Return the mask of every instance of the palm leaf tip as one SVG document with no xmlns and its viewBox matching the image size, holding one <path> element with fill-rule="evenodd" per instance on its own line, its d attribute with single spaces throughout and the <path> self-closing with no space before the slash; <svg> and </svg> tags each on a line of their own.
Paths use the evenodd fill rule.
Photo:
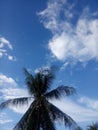
<svg viewBox="0 0 98 130">
<path fill-rule="evenodd" d="M 0 104 L 0 109 L 5 109 L 3 108 L 7 107 L 7 104 L 8 103 L 4 102 Z"/>
<path fill-rule="evenodd" d="M 68 96 L 73 94 L 77 92 L 76 91 L 74 87 L 65 86 L 61 85 L 63 86 L 58 87 L 58 91 L 63 93 L 67 95 Z"/>
</svg>

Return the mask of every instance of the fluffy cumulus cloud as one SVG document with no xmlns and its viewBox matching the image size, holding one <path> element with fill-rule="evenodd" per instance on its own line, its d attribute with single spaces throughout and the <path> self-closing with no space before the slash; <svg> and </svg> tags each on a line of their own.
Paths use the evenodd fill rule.
<svg viewBox="0 0 98 130">
<path fill-rule="evenodd" d="M 89 61 L 90 60 L 98 60 L 98 35 L 97 37 L 98 31 L 98 13 L 96 12 L 91 12 L 89 7 L 85 7 L 82 11 L 82 13 L 79 13 L 79 14 L 75 12 L 75 5 L 76 5 L 75 1 L 71 4 L 66 0 L 60 0 L 62 1 L 56 0 L 50 0 L 47 5 L 47 8 L 38 14 L 41 16 L 41 22 L 44 24 L 45 28 L 49 29 L 52 32 L 53 36 L 49 41 L 48 46 L 53 56 L 59 60 L 66 62 L 72 63 L 72 61 L 77 63 L 78 62 L 84 63 Z"/>
<path fill-rule="evenodd" d="M 12 87 L 13 87 L 13 88 L 17 86 L 17 84 L 14 79 L 5 75 L 1 73 L 0 74 L 0 88 L 4 88 L 9 87 L 7 88 Z"/>
<path fill-rule="evenodd" d="M 10 40 L 9 42 L 5 37 L 0 36 L 0 58 L 4 57 L 5 56 L 9 59 L 7 60 L 14 61 L 16 59 L 11 55 L 9 55 L 7 50 L 9 49 L 10 50 L 14 49 L 13 48 L 11 42 L 10 44 Z"/>
</svg>

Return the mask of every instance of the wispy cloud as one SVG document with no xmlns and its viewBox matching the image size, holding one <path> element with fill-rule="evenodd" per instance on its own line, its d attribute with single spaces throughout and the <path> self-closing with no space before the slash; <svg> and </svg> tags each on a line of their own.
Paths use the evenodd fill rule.
<svg viewBox="0 0 98 130">
<path fill-rule="evenodd" d="M 8 54 L 8 49 L 11 50 L 13 50 L 13 47 L 11 43 L 10 44 L 10 40 L 9 42 L 5 37 L 0 36 L 0 58 L 4 57 L 5 56 L 9 59 L 7 60 L 14 61 L 16 60 L 14 56 Z"/>
<path fill-rule="evenodd" d="M 97 11 L 91 13 L 90 8 L 86 7 L 82 10 L 82 13 L 78 14 L 75 13 L 75 5 L 76 3 L 69 4 L 67 0 L 60 0 L 62 1 L 56 0 L 52 0 L 48 2 L 47 7 L 46 9 L 39 13 L 39 14 L 41 17 L 41 21 L 44 25 L 45 28 L 50 30 L 52 32 L 53 36 L 49 41 L 48 43 L 48 47 L 51 52 L 53 56 L 59 60 L 69 63 L 73 63 L 72 62 L 76 63 L 78 62 L 83 63 L 87 62 L 91 60 L 98 60 L 98 35 L 97 37 L 98 31 L 98 17 L 96 17 L 97 13 Z M 73 21 L 74 19 L 74 23 L 73 25 Z"/>
<path fill-rule="evenodd" d="M 64 112 L 72 117 L 76 122 L 80 123 L 85 122 L 85 123 L 88 122 L 97 121 L 98 117 L 98 100 L 93 100 L 93 103 L 91 98 L 85 97 L 85 99 L 82 97 L 79 97 L 79 101 L 76 100 L 76 101 L 73 100 L 68 98 L 64 98 L 59 101 L 55 100 L 51 101 L 52 103 L 58 107 Z M 96 104 L 96 105 L 94 108 L 93 105 Z M 82 100 L 82 101 L 80 104 L 80 100 Z M 89 101 L 86 100 L 88 99 Z M 85 103 L 86 105 L 83 104 Z M 82 99 L 83 98 L 83 101 Z"/>
<path fill-rule="evenodd" d="M 98 111 L 98 100 L 91 99 L 87 97 L 81 97 L 78 101 L 83 104 L 87 107 Z"/>
<path fill-rule="evenodd" d="M 1 112 L 3 113 L 0 113 L 0 125 L 12 122 L 14 120 L 12 120 L 8 118 L 6 113 L 5 112 Z"/>
</svg>

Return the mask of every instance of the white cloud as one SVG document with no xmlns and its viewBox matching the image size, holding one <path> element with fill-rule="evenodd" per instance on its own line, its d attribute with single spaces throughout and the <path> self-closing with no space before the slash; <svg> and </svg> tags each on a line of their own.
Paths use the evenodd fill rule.
<svg viewBox="0 0 98 130">
<path fill-rule="evenodd" d="M 10 119 L 0 119 L 0 124 L 4 124 L 12 122 L 12 120 Z"/>
<path fill-rule="evenodd" d="M 52 1 L 48 1 L 47 6 L 48 7 L 44 10 L 38 13 L 41 17 L 41 22 L 44 24 L 45 28 L 49 29 L 50 30 L 54 33 L 59 32 L 61 32 L 63 28 L 62 27 L 62 25 L 65 25 L 63 27 L 68 26 L 69 26 L 68 22 L 67 22 L 63 24 L 63 22 L 60 20 L 61 16 L 60 17 L 61 11 L 65 17 L 66 15 L 66 13 L 64 11 L 64 7 L 63 7 L 65 3 L 66 5 L 66 0 L 59 0 L 61 1 L 57 0 L 50 0 Z M 67 9 L 67 14 L 69 14 L 70 13 Z"/>
<path fill-rule="evenodd" d="M 0 37 L 0 48 L 3 48 L 5 45 L 8 46 L 9 49 L 13 49 L 12 45 L 11 44 L 8 40 L 3 37 Z"/>
<path fill-rule="evenodd" d="M 6 52 L 6 50 L 4 49 L 0 49 L 0 58 L 4 57 L 3 56 Z"/>
<path fill-rule="evenodd" d="M 9 60 L 13 61 L 14 57 L 9 55 L 8 58 Z"/>
<path fill-rule="evenodd" d="M 16 61 L 16 58 L 14 56 L 10 55 L 8 55 L 8 60 L 12 61 Z"/>
<path fill-rule="evenodd" d="M 17 87 L 17 84 L 14 79 L 5 75 L 1 73 L 0 74 L 0 88 L 3 88 L 1 89 L 5 88 L 14 87 L 12 88 Z"/>
<path fill-rule="evenodd" d="M 5 56 L 9 59 L 7 60 L 14 61 L 15 61 L 15 58 L 11 55 L 8 54 L 8 49 L 11 50 L 13 49 L 13 47 L 11 43 L 10 44 L 10 40 L 9 42 L 6 38 L 0 36 L 0 58 L 4 57 Z"/>
<path fill-rule="evenodd" d="M 3 97 L 5 100 L 10 99 L 17 98 L 21 97 L 28 96 L 27 90 L 26 89 L 14 88 L 8 87 L 10 88 L 5 88 L 0 90 L 0 91 L 3 95 Z M 14 87 L 14 86 L 13 85 L 13 87 Z"/>
<path fill-rule="evenodd" d="M 0 119 L 0 124 L 4 124 L 12 122 L 12 120 L 10 119 Z"/>
<path fill-rule="evenodd" d="M 90 10 L 89 8 L 85 8 L 82 12 L 82 14 L 76 15 L 74 13 L 75 4 L 73 2 L 72 5 L 67 2 L 69 1 L 64 0 L 60 1 L 56 0 L 52 0 L 48 2 L 48 5 L 46 9 L 39 13 L 39 14 L 41 17 L 42 18 L 41 21 L 44 24 L 45 28 L 49 29 L 53 33 L 53 37 L 49 40 L 48 45 L 48 47 L 51 52 L 53 56 L 59 60 L 69 63 L 75 62 L 75 63 L 79 62 L 84 63 L 89 61 L 90 60 L 98 60 L 98 35 L 97 37 L 98 31 L 98 19 L 97 17 L 93 17 L 93 15 L 97 13 L 96 12 L 91 14 Z M 75 17 L 77 18 L 76 25 L 73 25 L 71 18 Z"/>
</svg>

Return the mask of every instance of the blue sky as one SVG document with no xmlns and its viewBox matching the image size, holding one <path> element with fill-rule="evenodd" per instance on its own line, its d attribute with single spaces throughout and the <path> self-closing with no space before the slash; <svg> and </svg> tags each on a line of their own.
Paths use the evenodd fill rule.
<svg viewBox="0 0 98 130">
<path fill-rule="evenodd" d="M 85 129 L 88 124 L 98 121 L 98 97 L 97 93 L 98 89 L 97 84 L 98 86 L 98 35 L 98 0 L 34 0 L 24 0 L 26 1 L 20 0 L 0 0 L 0 102 L 11 98 L 29 96 L 24 82 L 25 78 L 23 71 L 24 66 L 29 70 L 34 72 L 37 69 L 43 66 L 57 65 L 59 68 L 56 78 L 52 87 L 53 88 L 61 84 L 67 85 L 75 87 L 77 91 L 77 95 L 66 98 L 62 96 L 62 100 L 58 101 L 55 100 L 51 101 L 63 111 L 71 116 L 81 127 Z M 11 130 L 19 120 L 28 107 L 27 106 L 21 107 L 15 107 L 11 106 L 11 107 L 2 111 L 0 109 L 0 130 Z M 59 126 L 57 130 L 60 130 Z"/>
</svg>

